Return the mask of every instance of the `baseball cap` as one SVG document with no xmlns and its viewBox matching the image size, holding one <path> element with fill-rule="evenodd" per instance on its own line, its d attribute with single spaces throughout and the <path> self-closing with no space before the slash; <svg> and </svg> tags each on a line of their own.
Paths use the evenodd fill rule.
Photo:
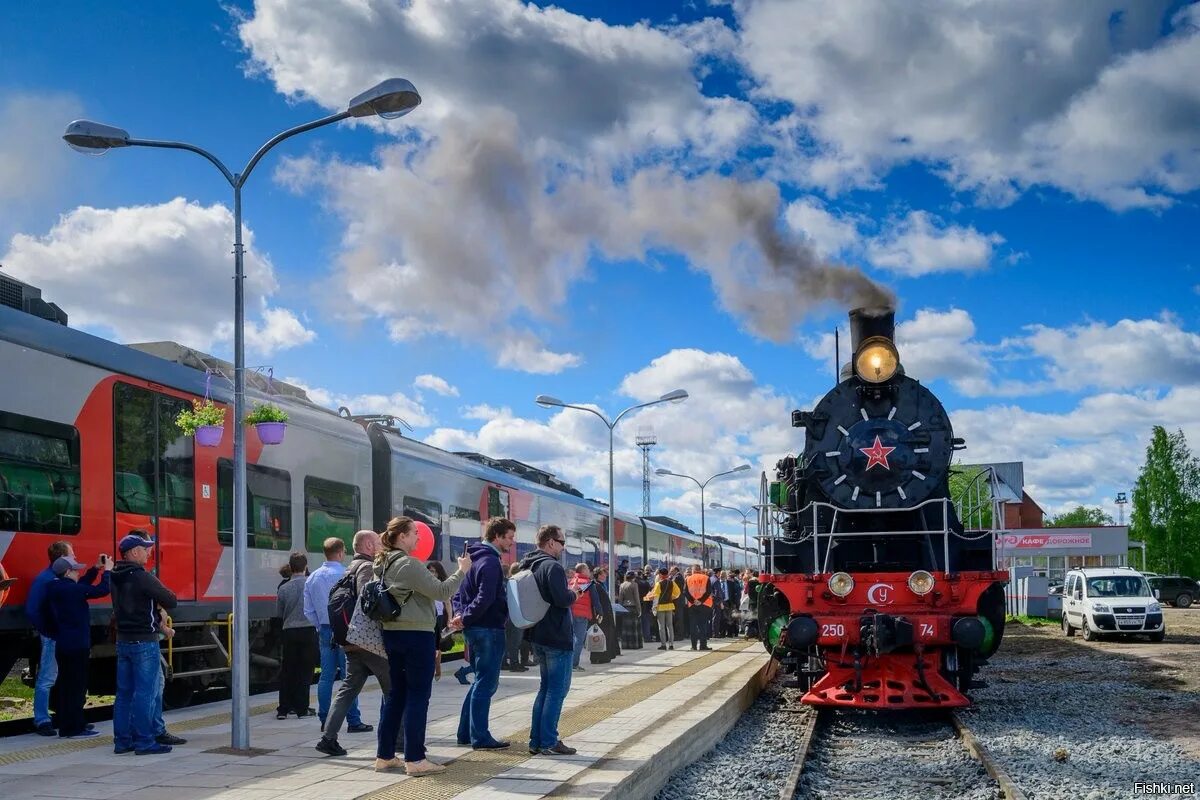
<svg viewBox="0 0 1200 800">
<path fill-rule="evenodd" d="M 51 566 L 52 570 L 56 576 L 61 577 L 71 570 L 75 570 L 86 569 L 85 565 L 66 555 L 55 560 Z"/>
<path fill-rule="evenodd" d="M 138 547 L 152 547 L 155 542 L 151 539 L 135 533 L 131 533 L 121 539 L 118 546 L 119 552 L 123 554 L 129 550 Z"/>
</svg>

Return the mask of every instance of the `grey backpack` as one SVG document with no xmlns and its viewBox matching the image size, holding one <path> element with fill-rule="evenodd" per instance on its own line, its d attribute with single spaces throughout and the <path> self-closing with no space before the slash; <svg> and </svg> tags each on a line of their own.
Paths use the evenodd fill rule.
<svg viewBox="0 0 1200 800">
<path fill-rule="evenodd" d="M 518 573 L 507 581 L 506 589 L 509 617 L 515 627 L 522 630 L 531 627 L 544 617 L 550 606 L 544 597 L 532 571 L 527 569 Z"/>
</svg>

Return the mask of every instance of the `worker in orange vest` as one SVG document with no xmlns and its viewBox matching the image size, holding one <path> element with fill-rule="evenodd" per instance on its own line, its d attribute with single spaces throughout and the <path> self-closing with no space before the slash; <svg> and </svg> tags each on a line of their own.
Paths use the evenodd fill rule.
<svg viewBox="0 0 1200 800">
<path fill-rule="evenodd" d="M 689 569 L 689 574 L 685 580 L 692 650 L 697 650 L 698 641 L 700 650 L 710 650 L 708 638 L 711 627 L 713 602 L 711 586 L 709 578 L 699 566 L 694 565 Z"/>
</svg>

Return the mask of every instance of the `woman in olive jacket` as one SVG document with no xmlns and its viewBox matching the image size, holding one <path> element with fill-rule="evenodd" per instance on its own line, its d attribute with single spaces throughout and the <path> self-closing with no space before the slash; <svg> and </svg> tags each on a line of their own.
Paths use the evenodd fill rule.
<svg viewBox="0 0 1200 800">
<path fill-rule="evenodd" d="M 435 665 L 436 639 L 434 628 L 436 616 L 434 600 L 448 601 L 458 588 L 471 562 L 469 557 L 458 558 L 458 570 L 442 582 L 428 570 L 424 562 L 409 555 L 419 541 L 412 518 L 401 516 L 392 519 L 381 537 L 383 550 L 375 557 L 374 576 L 382 579 L 389 592 L 403 608 L 398 619 L 381 623 L 383 641 L 388 658 L 391 687 L 383 706 L 378 730 L 376 771 L 404 768 L 407 775 L 420 776 L 444 772 L 446 767 L 426 760 L 425 741 L 426 721 Z M 404 728 L 404 761 L 396 756 L 396 742 L 402 720 Z"/>
</svg>

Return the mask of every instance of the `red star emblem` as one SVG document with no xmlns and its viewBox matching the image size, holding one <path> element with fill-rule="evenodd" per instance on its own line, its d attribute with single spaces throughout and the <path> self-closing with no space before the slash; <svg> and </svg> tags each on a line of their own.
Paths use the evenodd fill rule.
<svg viewBox="0 0 1200 800">
<path fill-rule="evenodd" d="M 883 445 L 879 436 L 877 434 L 873 446 L 866 448 L 859 448 L 860 452 L 868 457 L 868 462 L 864 470 L 868 470 L 877 465 L 881 466 L 885 469 L 890 470 L 887 458 L 888 454 L 895 450 L 897 447 L 887 447 Z"/>
</svg>

